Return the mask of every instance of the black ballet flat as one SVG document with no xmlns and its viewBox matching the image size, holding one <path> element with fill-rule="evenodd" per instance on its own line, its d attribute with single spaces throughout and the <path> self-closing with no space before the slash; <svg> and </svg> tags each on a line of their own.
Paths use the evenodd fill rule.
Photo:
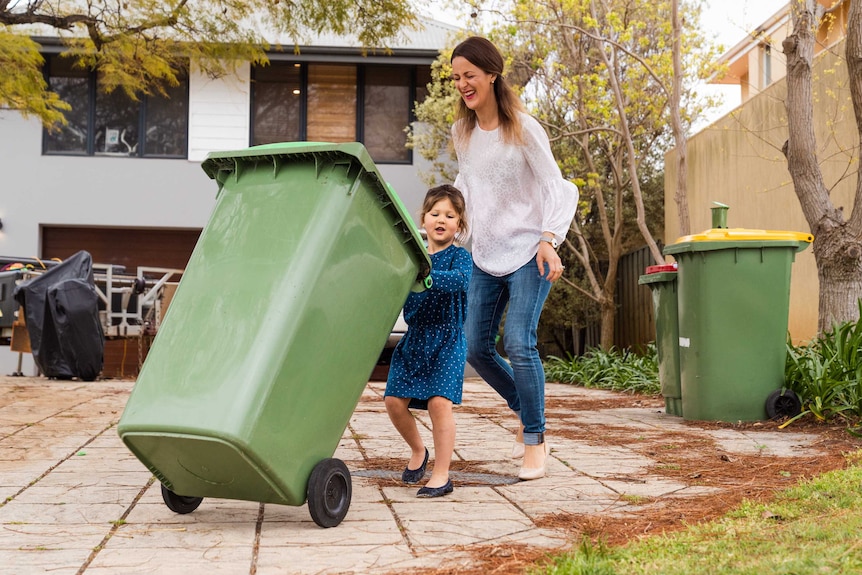
<svg viewBox="0 0 862 575">
<path fill-rule="evenodd" d="M 426 447 L 424 460 L 418 469 L 412 470 L 406 467 L 402 474 L 402 482 L 409 484 L 416 484 L 423 478 L 426 472 L 426 469 L 429 458 L 429 453 Z"/>
<path fill-rule="evenodd" d="M 418 490 L 417 497 L 422 498 L 434 498 L 443 496 L 453 492 L 453 485 L 450 479 L 446 484 L 440 487 L 423 487 Z"/>
</svg>

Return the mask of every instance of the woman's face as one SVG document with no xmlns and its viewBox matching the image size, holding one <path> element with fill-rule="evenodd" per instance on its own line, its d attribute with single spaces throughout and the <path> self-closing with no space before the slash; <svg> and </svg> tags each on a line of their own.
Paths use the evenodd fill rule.
<svg viewBox="0 0 862 575">
<path fill-rule="evenodd" d="M 455 87 L 468 108 L 477 112 L 488 106 L 496 106 L 496 101 L 493 89 L 493 82 L 496 78 L 496 74 L 489 74 L 476 66 L 462 56 L 457 56 L 452 61 L 452 76 Z"/>
</svg>

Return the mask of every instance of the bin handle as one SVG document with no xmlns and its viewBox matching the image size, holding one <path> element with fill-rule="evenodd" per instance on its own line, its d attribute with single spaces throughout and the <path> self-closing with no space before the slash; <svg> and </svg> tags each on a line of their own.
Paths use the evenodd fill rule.
<svg viewBox="0 0 862 575">
<path fill-rule="evenodd" d="M 420 267 L 416 277 L 416 281 L 412 284 L 411 291 L 416 292 L 421 292 L 432 287 L 433 283 L 430 266 L 426 264 Z"/>
<path fill-rule="evenodd" d="M 353 196 L 359 187 L 366 172 L 365 167 L 360 167 L 359 172 L 354 179 L 352 186 L 348 192 L 348 196 Z"/>
</svg>

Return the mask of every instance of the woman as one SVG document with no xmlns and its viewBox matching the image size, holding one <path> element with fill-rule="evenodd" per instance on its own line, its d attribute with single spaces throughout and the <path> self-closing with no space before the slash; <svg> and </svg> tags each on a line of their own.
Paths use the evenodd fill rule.
<svg viewBox="0 0 862 575">
<path fill-rule="evenodd" d="M 469 363 L 505 400 L 521 421 L 512 457 L 524 456 L 518 478 L 528 480 L 544 477 L 549 449 L 545 441 L 544 392 L 544 369 L 536 347 L 538 319 L 551 286 L 563 274 L 563 265 L 556 249 L 565 238 L 578 203 L 578 187 L 564 180 L 553 156 L 547 135 L 539 123 L 525 112 L 524 106 L 503 77 L 504 60 L 498 49 L 486 38 L 470 37 L 455 48 L 451 58 L 453 82 L 461 97 L 452 133 L 460 170 L 454 185 L 462 191 L 466 201 L 472 240 L 474 267 L 468 293 L 468 310 L 465 327 Z M 496 339 L 504 311 L 507 315 L 503 340 L 508 362 L 496 352 Z"/>
</svg>

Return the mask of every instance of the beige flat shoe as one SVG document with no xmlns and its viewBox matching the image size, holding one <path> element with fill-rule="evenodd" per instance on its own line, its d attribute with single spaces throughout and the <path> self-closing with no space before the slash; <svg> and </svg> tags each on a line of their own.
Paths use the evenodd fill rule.
<svg viewBox="0 0 862 575">
<path fill-rule="evenodd" d="M 542 466 L 538 468 L 531 468 L 521 467 L 518 477 L 522 480 L 533 480 L 541 478 L 546 475 L 547 459 L 550 453 L 550 444 L 546 441 L 544 442 L 545 452 L 545 459 Z"/>
</svg>

